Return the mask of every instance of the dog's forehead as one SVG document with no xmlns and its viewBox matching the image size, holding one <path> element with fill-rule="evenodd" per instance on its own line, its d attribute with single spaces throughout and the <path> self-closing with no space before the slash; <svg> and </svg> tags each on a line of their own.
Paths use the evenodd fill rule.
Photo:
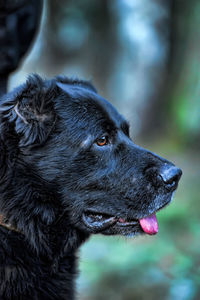
<svg viewBox="0 0 200 300">
<path fill-rule="evenodd" d="M 66 92 L 68 100 L 64 105 L 68 106 L 70 105 L 69 100 L 71 103 L 71 107 L 77 107 L 74 109 L 79 110 L 83 113 L 84 112 L 88 113 L 89 117 L 91 118 L 95 117 L 96 113 L 100 114 L 102 116 L 107 119 L 108 119 L 114 123 L 116 127 L 120 128 L 121 124 L 125 122 L 125 118 L 120 114 L 112 104 L 93 90 L 92 90 L 86 86 L 78 85 L 74 85 L 58 83 L 57 85 L 63 90 Z"/>
</svg>

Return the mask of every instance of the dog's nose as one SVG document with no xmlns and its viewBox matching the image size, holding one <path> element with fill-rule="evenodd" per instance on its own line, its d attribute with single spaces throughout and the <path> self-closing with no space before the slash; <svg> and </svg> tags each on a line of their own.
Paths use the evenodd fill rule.
<svg viewBox="0 0 200 300">
<path fill-rule="evenodd" d="M 165 167 L 161 169 L 158 175 L 159 179 L 163 182 L 167 189 L 171 190 L 175 190 L 179 181 L 180 178 L 182 174 L 182 170 L 181 169 L 174 166 L 165 166 Z"/>
</svg>

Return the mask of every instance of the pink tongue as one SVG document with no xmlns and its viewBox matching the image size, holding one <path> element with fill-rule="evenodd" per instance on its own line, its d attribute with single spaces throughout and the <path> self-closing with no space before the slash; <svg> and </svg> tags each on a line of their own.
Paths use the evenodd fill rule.
<svg viewBox="0 0 200 300">
<path fill-rule="evenodd" d="M 157 233 L 158 231 L 158 224 L 157 219 L 155 214 L 150 216 L 149 216 L 139 220 L 141 226 L 144 231 L 145 232 L 150 235 L 153 235 Z"/>
</svg>

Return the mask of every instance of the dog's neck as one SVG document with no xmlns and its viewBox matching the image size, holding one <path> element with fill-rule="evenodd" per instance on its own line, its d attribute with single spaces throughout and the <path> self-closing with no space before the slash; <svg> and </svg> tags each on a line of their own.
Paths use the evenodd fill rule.
<svg viewBox="0 0 200 300">
<path fill-rule="evenodd" d="M 49 248 L 49 253 L 52 260 L 56 256 L 60 258 L 60 256 L 62 256 L 60 252 L 63 252 L 63 254 L 66 252 L 71 251 L 71 245 L 70 240 L 73 236 L 73 240 L 76 240 L 75 247 L 72 251 L 76 251 L 80 246 L 89 236 L 89 235 L 80 231 L 80 232 L 74 229 L 70 228 L 70 230 L 68 233 L 67 227 L 61 219 L 59 220 L 61 224 L 54 224 L 48 244 Z M 1 226 L 11 231 L 22 234 L 25 236 L 25 233 L 9 222 L 7 218 L 1 213 L 0 214 L 0 226 Z M 58 235 L 62 236 L 61 242 L 60 243 L 57 239 Z M 55 245 L 53 246 L 55 247 L 51 247 L 51 244 Z M 46 253 L 47 257 L 48 255 L 48 250 Z M 58 250 L 56 250 L 52 248 L 56 248 Z"/>
</svg>

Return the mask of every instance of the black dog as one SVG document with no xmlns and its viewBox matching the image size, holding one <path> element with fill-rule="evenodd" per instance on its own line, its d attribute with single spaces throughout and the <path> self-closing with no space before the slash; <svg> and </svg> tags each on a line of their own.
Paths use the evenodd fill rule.
<svg viewBox="0 0 200 300">
<path fill-rule="evenodd" d="M 76 272 L 76 250 L 92 233 L 132 235 L 144 233 L 154 234 L 159 230 L 155 213 L 170 202 L 182 172 L 168 161 L 134 144 L 129 137 L 129 125 L 110 103 L 98 95 L 94 87 L 88 82 L 58 77 L 51 80 L 43 80 L 38 76 L 34 75 L 24 84 L 2 98 L 0 108 L 1 113 L 0 142 L 0 175 L 1 179 L 0 192 L 0 300 L 74 299 L 74 279 Z"/>
</svg>

